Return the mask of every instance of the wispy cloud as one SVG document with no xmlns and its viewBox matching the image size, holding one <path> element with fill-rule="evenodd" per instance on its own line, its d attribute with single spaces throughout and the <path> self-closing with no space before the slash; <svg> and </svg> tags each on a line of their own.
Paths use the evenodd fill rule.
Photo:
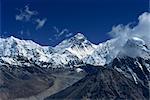
<svg viewBox="0 0 150 100">
<path fill-rule="evenodd" d="M 15 18 L 16 20 L 21 22 L 21 24 L 22 22 L 24 26 L 24 23 L 29 22 L 26 24 L 33 24 L 31 25 L 35 26 L 35 30 L 37 30 L 43 27 L 45 24 L 47 20 L 47 18 L 40 19 L 39 16 L 39 12 L 35 10 L 33 10 L 28 6 L 30 5 L 26 5 L 25 7 L 21 9 L 17 9 L 18 13 L 18 14 L 15 15 Z"/>
<path fill-rule="evenodd" d="M 117 26 L 115 26 L 113 27 L 111 32 L 109 32 L 110 35 L 114 37 L 125 38 L 122 40 L 130 38 L 135 36 L 141 38 L 146 41 L 150 41 L 150 13 L 146 12 L 144 13 L 138 17 L 139 22 L 138 23 L 136 26 L 132 27 L 130 25 L 131 23 L 127 25 L 125 25 L 125 26 L 121 24 Z"/>
<path fill-rule="evenodd" d="M 38 12 L 36 11 L 30 10 L 29 6 L 27 5 L 23 8 L 25 9 L 17 9 L 19 12 L 20 13 L 15 16 L 16 20 L 21 21 L 30 21 L 32 17 L 38 14 Z"/>
<path fill-rule="evenodd" d="M 42 19 L 39 19 L 39 18 L 34 21 L 37 23 L 36 30 L 37 30 L 43 27 L 47 20 L 46 18 Z"/>
<path fill-rule="evenodd" d="M 73 33 L 69 31 L 69 30 L 65 28 L 66 29 L 60 29 L 55 26 L 53 27 L 54 31 L 55 31 L 53 37 L 52 35 L 50 39 L 49 37 L 49 41 L 53 41 L 52 42 L 56 40 L 62 39 L 63 38 L 67 38 L 73 35 Z"/>
<path fill-rule="evenodd" d="M 58 35 L 59 37 L 63 35 L 65 35 L 69 33 L 69 30 L 67 29 L 63 29 L 63 31 L 62 29 L 60 33 L 58 33 Z"/>
<path fill-rule="evenodd" d="M 66 37 L 69 37 L 73 35 L 73 33 L 69 32 L 71 33 L 66 34 Z"/>
<path fill-rule="evenodd" d="M 22 37 L 25 33 L 28 37 L 29 36 L 31 35 L 29 29 L 25 30 L 21 29 L 23 30 L 18 31 L 18 35 L 19 33 Z"/>
<path fill-rule="evenodd" d="M 57 32 L 55 33 L 59 33 L 59 29 L 55 26 L 52 28 Z"/>
<path fill-rule="evenodd" d="M 73 35 L 69 30 L 65 28 L 65 29 L 60 30 L 56 27 L 53 27 L 56 32 L 55 33 L 55 38 L 57 39 L 63 36 L 65 37 L 69 37 Z"/>
</svg>

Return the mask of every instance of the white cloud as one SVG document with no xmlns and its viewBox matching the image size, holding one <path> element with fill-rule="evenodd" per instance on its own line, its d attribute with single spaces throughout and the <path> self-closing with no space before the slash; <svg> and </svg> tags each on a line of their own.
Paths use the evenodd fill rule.
<svg viewBox="0 0 150 100">
<path fill-rule="evenodd" d="M 25 11 L 28 15 L 33 16 L 33 15 L 37 15 L 39 13 L 36 11 L 31 11 L 28 5 L 25 6 Z"/>
<path fill-rule="evenodd" d="M 132 34 L 133 34 L 143 39 L 148 42 L 150 42 L 150 13 L 146 12 L 144 13 L 140 16 L 139 16 L 138 20 L 139 18 L 139 22 L 137 26 L 132 29 Z"/>
<path fill-rule="evenodd" d="M 68 29 L 64 29 L 57 35 L 60 36 L 61 36 L 68 33 L 70 31 Z"/>
<path fill-rule="evenodd" d="M 140 39 L 144 40 L 148 47 L 150 48 L 150 44 L 149 46 L 150 42 L 150 13 L 146 12 L 144 13 L 138 17 L 138 21 L 139 20 L 137 24 L 138 25 L 136 25 L 133 27 L 132 28 L 130 24 L 126 25 L 125 26 L 121 24 L 117 26 L 115 26 L 113 27 L 111 32 L 108 33 L 112 36 L 112 37 L 117 39 L 117 40 L 114 44 L 115 48 L 116 48 L 115 52 L 122 50 L 121 51 L 122 51 L 129 56 L 133 57 L 141 55 L 141 51 L 136 50 L 138 49 L 134 50 L 130 48 L 125 49 L 125 48 L 122 49 L 122 46 L 126 43 L 128 39 L 135 37 L 142 38 Z"/>
<path fill-rule="evenodd" d="M 15 16 L 16 20 L 21 21 L 30 21 L 30 20 L 32 17 L 33 16 L 37 15 L 38 13 L 39 12 L 30 10 L 29 6 L 27 4 L 24 9 L 17 9 L 19 12 L 20 13 Z"/>
<path fill-rule="evenodd" d="M 150 43 L 150 13 L 146 12 L 144 13 L 141 15 L 140 15 L 138 19 L 139 21 L 137 25 L 133 27 L 130 27 L 130 24 L 123 26 L 125 25 L 119 24 L 121 25 L 115 26 L 113 27 L 111 32 L 108 33 L 113 37 L 121 38 L 123 40 L 127 40 L 128 38 L 135 37 L 135 36 L 140 38 L 144 40 L 145 40 L 145 41 Z"/>
<path fill-rule="evenodd" d="M 44 19 L 40 20 L 41 19 L 36 19 L 35 22 L 37 23 L 36 30 L 37 30 L 43 27 L 45 24 L 47 20 L 45 17 Z"/>
<path fill-rule="evenodd" d="M 47 20 L 47 18 L 41 19 L 37 16 L 38 12 L 35 10 L 31 10 L 29 6 L 27 5 L 22 9 L 16 9 L 19 11 L 17 15 L 15 17 L 17 21 L 21 21 L 24 25 L 25 22 L 28 22 L 28 24 L 36 24 L 35 30 L 36 29 L 37 30 L 43 27 L 45 24 Z"/>
<path fill-rule="evenodd" d="M 59 29 L 58 28 L 54 26 L 53 29 L 57 32 L 55 33 L 59 33 Z"/>
</svg>

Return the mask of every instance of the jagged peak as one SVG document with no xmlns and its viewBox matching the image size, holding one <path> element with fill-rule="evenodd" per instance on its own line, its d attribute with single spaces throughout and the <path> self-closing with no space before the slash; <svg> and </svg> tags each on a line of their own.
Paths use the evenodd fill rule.
<svg viewBox="0 0 150 100">
<path fill-rule="evenodd" d="M 22 40 L 13 36 L 9 36 L 11 37 L 6 38 L 7 40 L 20 41 Z"/>
<path fill-rule="evenodd" d="M 19 39 L 13 36 L 11 36 L 7 38 L 14 39 Z"/>
<path fill-rule="evenodd" d="M 22 45 L 28 45 L 41 46 L 39 44 L 31 40 L 27 40 L 16 38 L 18 37 L 11 36 L 10 37 L 4 38 L 0 38 L 1 40 L 1 42 L 6 42 L 7 43 L 8 42 L 10 44 L 17 43 L 15 44 Z M 45 47 L 47 46 L 42 46 Z"/>
<path fill-rule="evenodd" d="M 85 36 L 81 33 L 78 33 L 72 37 L 68 39 L 66 39 L 61 42 L 57 45 L 56 46 L 56 47 L 65 46 L 63 45 L 68 45 L 68 46 L 72 44 L 82 42 L 86 40 Z"/>
<path fill-rule="evenodd" d="M 0 39 L 7 40 L 5 39 L 9 40 L 8 39 L 14 40 L 18 40 L 19 39 L 13 36 L 9 36 L 11 37 L 3 38 L 5 37 L 0 37 Z"/>
<path fill-rule="evenodd" d="M 77 33 L 74 37 L 78 39 L 84 39 L 86 37 L 81 33 Z"/>
</svg>

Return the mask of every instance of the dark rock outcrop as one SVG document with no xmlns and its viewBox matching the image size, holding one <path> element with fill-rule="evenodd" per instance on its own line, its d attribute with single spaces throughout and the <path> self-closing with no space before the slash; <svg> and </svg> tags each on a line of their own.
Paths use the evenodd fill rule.
<svg viewBox="0 0 150 100">
<path fill-rule="evenodd" d="M 87 76 L 71 86 L 62 91 L 55 94 L 45 99 L 46 100 L 52 100 L 65 99 L 63 100 L 70 99 L 68 100 L 73 99 L 81 100 L 79 99 L 101 100 L 148 100 L 149 96 L 148 88 L 147 88 L 140 84 L 135 84 L 135 82 L 125 77 L 124 75 L 117 71 L 116 70 L 102 67 L 94 67 L 97 69 L 94 73 L 87 75 Z M 91 67 L 93 67 L 92 65 Z"/>
</svg>

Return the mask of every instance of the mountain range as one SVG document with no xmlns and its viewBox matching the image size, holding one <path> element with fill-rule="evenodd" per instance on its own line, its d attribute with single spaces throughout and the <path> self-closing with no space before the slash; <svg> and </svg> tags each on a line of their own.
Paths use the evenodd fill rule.
<svg viewBox="0 0 150 100">
<path fill-rule="evenodd" d="M 29 97 L 33 98 L 31 100 L 35 97 L 42 98 L 36 100 L 41 100 L 45 98 L 49 100 L 62 98 L 65 99 L 71 99 L 75 98 L 80 99 L 118 99 L 116 100 L 124 99 L 135 100 L 139 99 L 144 100 L 149 99 L 150 65 L 150 45 L 148 44 L 142 39 L 138 37 L 131 37 L 124 40 L 122 43 L 119 38 L 111 39 L 97 45 L 91 42 L 81 33 L 77 33 L 76 35 L 68 39 L 64 40 L 60 43 L 54 47 L 50 46 L 42 46 L 30 40 L 23 40 L 16 38 L 12 36 L 7 38 L 0 38 L 0 99 L 5 100 L 10 99 L 24 98 L 25 100 Z M 45 97 L 43 95 L 39 97 L 38 93 L 41 93 L 50 88 L 51 93 L 46 92 Z M 78 93 L 79 91 L 83 91 L 82 94 Z M 56 83 L 57 77 L 59 82 Z M 65 77 L 61 77 L 62 74 Z M 55 86 L 57 83 L 57 89 Z"/>
</svg>

